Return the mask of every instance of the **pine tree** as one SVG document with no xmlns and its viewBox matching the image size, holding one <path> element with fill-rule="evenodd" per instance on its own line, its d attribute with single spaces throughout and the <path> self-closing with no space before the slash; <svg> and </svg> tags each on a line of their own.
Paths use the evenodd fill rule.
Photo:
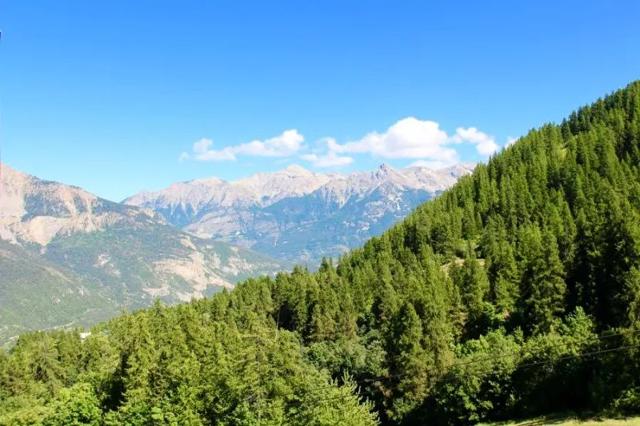
<svg viewBox="0 0 640 426">
<path fill-rule="evenodd" d="M 515 307 L 519 291 L 518 284 L 519 280 L 517 264 L 513 252 L 511 245 L 503 240 L 495 242 L 495 245 L 487 257 L 486 261 L 487 267 L 487 273 L 489 280 L 489 298 L 499 311 L 508 317 Z"/>
<path fill-rule="evenodd" d="M 425 351 L 422 345 L 423 337 L 423 331 L 420 319 L 411 303 L 405 302 L 393 320 L 389 338 L 389 346 L 388 350 L 392 388 L 397 395 L 394 399 L 389 411 L 389 418 L 396 420 L 400 420 L 423 400 L 428 390 L 427 360 Z"/>
<path fill-rule="evenodd" d="M 524 231 L 523 249 L 527 256 L 524 261 L 520 290 L 524 328 L 535 334 L 544 333 L 551 330 L 555 319 L 564 311 L 564 300 L 566 289 L 563 266 L 560 260 L 556 241 L 554 236 L 549 232 L 540 233 L 539 228 L 531 227 Z"/>
<path fill-rule="evenodd" d="M 466 328 L 469 336 L 476 336 L 486 328 L 486 324 L 485 311 L 487 306 L 486 301 L 489 291 L 489 284 L 485 270 L 479 263 L 471 246 L 468 246 L 466 257 L 461 266 L 452 266 L 451 273 L 454 283 L 458 288 L 461 296 L 461 300 L 467 314 L 467 324 Z"/>
<path fill-rule="evenodd" d="M 625 286 L 624 297 L 627 307 L 627 313 L 628 325 L 634 329 L 640 330 L 640 268 L 636 266 L 631 268 L 627 274 L 625 274 Z"/>
</svg>

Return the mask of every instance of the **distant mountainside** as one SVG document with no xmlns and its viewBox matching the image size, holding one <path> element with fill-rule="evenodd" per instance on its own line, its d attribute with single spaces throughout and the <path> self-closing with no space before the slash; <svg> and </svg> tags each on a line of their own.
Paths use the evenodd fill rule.
<svg viewBox="0 0 640 426">
<path fill-rule="evenodd" d="M 454 184 L 458 178 L 471 173 L 473 165 L 460 165 L 438 170 L 421 167 L 414 167 L 397 170 L 383 164 L 376 171 L 355 173 L 347 175 L 315 173 L 295 165 L 274 173 L 261 173 L 242 180 L 229 182 L 216 178 L 202 179 L 174 184 L 159 192 L 142 192 L 123 201 L 125 205 L 141 207 L 155 211 L 170 223 L 198 236 L 214 238 L 255 250 L 275 258 L 317 266 L 322 256 L 335 257 L 379 234 L 404 217 L 414 208 Z"/>
<path fill-rule="evenodd" d="M 166 223 L 159 215 L 153 212 L 104 200 L 79 188 L 39 179 L 2 165 L 0 184 L 0 315 L 0 341 L 27 329 L 90 323 L 107 318 L 125 308 L 129 309 L 147 306 L 156 298 L 172 303 L 208 295 L 250 276 L 277 271 L 283 266 L 274 260 L 244 249 L 187 234 Z"/>
</svg>

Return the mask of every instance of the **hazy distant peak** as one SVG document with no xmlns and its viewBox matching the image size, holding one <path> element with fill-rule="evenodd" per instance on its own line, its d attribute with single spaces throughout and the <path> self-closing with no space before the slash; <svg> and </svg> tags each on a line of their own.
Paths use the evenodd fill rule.
<svg viewBox="0 0 640 426">
<path fill-rule="evenodd" d="M 105 200 L 78 187 L 57 182 L 44 180 L 15 170 L 3 164 L 0 188 L 0 239 L 12 241 L 23 241 L 46 245 L 57 236 L 80 232 L 90 232 L 103 229 L 108 226 L 125 223 L 129 224 L 152 220 L 159 222 L 163 220 L 153 212 L 122 205 Z"/>
<path fill-rule="evenodd" d="M 293 164 L 286 167 L 285 171 L 293 175 L 297 175 L 308 176 L 315 174 L 314 173 L 297 164 Z"/>
<path fill-rule="evenodd" d="M 248 205 L 267 206 L 286 198 L 304 196 L 322 188 L 324 193 L 341 193 L 337 198 L 344 199 L 349 194 L 369 192 L 382 184 L 388 184 L 406 188 L 423 190 L 434 193 L 451 185 L 458 177 L 471 172 L 472 166 L 462 164 L 438 170 L 421 167 L 414 167 L 403 169 L 396 169 L 383 162 L 377 169 L 367 172 L 355 172 L 347 175 L 335 173 L 329 174 L 312 172 L 296 164 L 291 165 L 280 171 L 259 173 L 231 182 L 214 177 L 173 184 L 164 190 L 140 193 L 125 200 L 126 204 L 156 208 L 162 207 L 172 209 L 177 206 L 191 206 L 193 210 L 218 206 Z"/>
<path fill-rule="evenodd" d="M 198 181 L 177 184 L 152 194 L 138 194 L 124 201 L 129 204 L 153 209 L 172 223 L 196 235 L 216 238 L 257 249 L 274 256 L 295 261 L 315 260 L 325 255 L 334 256 L 380 232 L 405 215 L 414 207 L 454 184 L 460 176 L 470 173 L 471 168 L 463 165 L 437 170 L 421 167 L 396 169 L 384 163 L 373 170 L 355 172 L 347 174 L 313 172 L 295 164 L 275 172 L 255 174 L 236 181 L 228 182 L 217 180 L 218 185 L 198 185 Z"/>
<path fill-rule="evenodd" d="M 386 173 L 390 172 L 394 170 L 392 167 L 385 163 L 381 163 L 378 168 L 378 171 L 381 172 Z"/>
<path fill-rule="evenodd" d="M 205 178 L 200 178 L 185 182 L 181 182 L 184 184 L 195 184 L 212 186 L 221 184 L 227 182 L 217 177 L 207 177 Z"/>
<path fill-rule="evenodd" d="M 391 179 L 401 177 L 402 173 L 385 163 L 383 163 L 373 172 L 375 177 L 383 179 Z"/>
<path fill-rule="evenodd" d="M 28 181 L 29 181 L 35 178 L 30 175 L 16 170 L 4 163 L 0 163 L 0 184 L 11 185 L 23 184 Z"/>
</svg>

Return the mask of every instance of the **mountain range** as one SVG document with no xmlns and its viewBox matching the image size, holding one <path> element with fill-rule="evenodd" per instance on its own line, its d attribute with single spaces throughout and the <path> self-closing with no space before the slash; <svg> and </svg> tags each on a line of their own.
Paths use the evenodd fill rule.
<svg viewBox="0 0 640 426">
<path fill-rule="evenodd" d="M 76 187 L 39 179 L 2 164 L 0 184 L 0 307 L 0 342 L 25 330 L 77 324 L 90 324 L 114 315 L 124 308 L 131 309 L 147 306 L 156 298 L 172 303 L 203 297 L 225 288 L 231 288 L 236 281 L 252 276 L 282 270 L 283 264 L 266 256 L 222 242 L 205 239 L 183 232 L 167 223 L 162 217 L 152 211 L 108 201 Z"/>
<path fill-rule="evenodd" d="M 173 184 L 167 189 L 153 193 L 141 193 L 119 203 L 106 200 L 77 187 L 40 179 L 1 164 L 0 188 L 0 343 L 26 330 L 91 324 L 111 317 L 123 309 L 131 310 L 148 306 L 158 298 L 170 304 L 207 296 L 248 277 L 279 272 L 295 262 L 305 263 L 314 270 L 323 256 L 334 257 L 380 233 L 402 218 L 417 205 L 437 194 L 471 171 L 473 166 L 464 165 L 438 170 L 416 167 L 398 170 L 385 165 L 372 172 L 360 172 L 347 175 L 314 173 L 296 165 L 275 173 L 262 173 L 234 182 L 211 178 Z"/>
<path fill-rule="evenodd" d="M 321 257 L 335 257 L 379 234 L 404 217 L 415 207 L 453 185 L 460 177 L 471 173 L 474 165 L 462 164 L 437 170 L 424 167 L 411 167 L 397 170 L 383 164 L 377 170 L 347 174 L 329 174 L 315 173 L 295 165 L 274 173 L 262 173 L 231 182 L 216 178 L 201 179 L 177 183 L 157 192 L 141 192 L 122 201 L 125 205 L 145 208 L 155 211 L 168 222 L 194 235 L 224 241 L 254 250 L 279 260 L 306 264 L 312 268 L 318 265 Z"/>
</svg>

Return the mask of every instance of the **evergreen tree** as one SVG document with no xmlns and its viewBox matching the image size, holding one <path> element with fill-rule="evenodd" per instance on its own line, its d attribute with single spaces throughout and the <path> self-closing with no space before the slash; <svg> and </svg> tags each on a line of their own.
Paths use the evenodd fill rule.
<svg viewBox="0 0 640 426">
<path fill-rule="evenodd" d="M 423 332 L 421 322 L 411 302 L 406 302 L 400 309 L 393 321 L 388 347 L 390 380 L 394 391 L 398 395 L 394 398 L 388 414 L 390 419 L 400 420 L 423 400 L 427 393 L 429 382 L 426 353 L 423 347 Z"/>
<path fill-rule="evenodd" d="M 557 245 L 555 238 L 550 232 L 545 232 L 542 236 L 538 228 L 530 227 L 525 230 L 523 236 L 523 250 L 527 257 L 523 260 L 522 277 L 520 288 L 523 319 L 523 326 L 533 333 L 544 333 L 551 330 L 555 319 L 564 311 L 564 300 L 566 289 L 563 266 L 560 260 Z"/>
</svg>

